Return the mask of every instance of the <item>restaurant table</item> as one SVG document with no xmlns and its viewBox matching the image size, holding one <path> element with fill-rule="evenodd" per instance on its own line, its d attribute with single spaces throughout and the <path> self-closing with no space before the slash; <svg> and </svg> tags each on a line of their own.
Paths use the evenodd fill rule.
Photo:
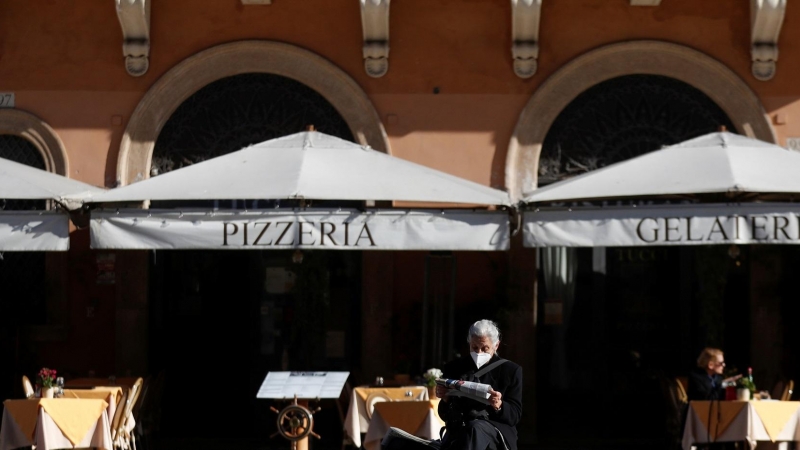
<svg viewBox="0 0 800 450">
<path fill-rule="evenodd" d="M 358 386 L 353 389 L 345 420 L 345 430 L 348 436 L 357 448 L 361 447 L 361 433 L 368 433 L 369 423 L 373 411 L 367 411 L 367 403 L 374 404 L 379 400 L 392 402 L 397 401 L 428 400 L 428 391 L 426 386 L 380 387 Z"/>
<path fill-rule="evenodd" d="M 33 398 L 35 399 L 6 400 L 0 426 L 0 450 L 8 450 L 35 445 L 37 450 L 92 447 L 113 450 L 109 421 L 106 410 L 108 405 L 104 400 L 64 398 L 48 399 Z"/>
<path fill-rule="evenodd" d="M 439 432 L 444 423 L 438 414 L 439 398 L 429 400 L 425 400 L 394 402 L 383 402 L 375 404 L 373 413 L 363 445 L 366 450 L 379 450 L 383 438 L 390 427 L 395 427 L 421 438 L 428 439 L 440 439 Z"/>
<path fill-rule="evenodd" d="M 800 441 L 800 402 L 794 401 L 757 400 L 753 401 L 690 401 L 682 441 L 683 450 L 689 450 L 699 444 L 718 442 L 748 442 L 751 449 L 755 448 L 758 442 L 766 442 L 772 444 L 784 442 Z"/>
<path fill-rule="evenodd" d="M 106 401 L 108 405 L 107 410 L 107 414 L 109 421 L 113 421 L 116 410 L 122 399 L 124 389 L 120 386 L 95 386 L 90 389 L 70 389 L 66 388 L 63 390 L 65 398 L 99 399 Z"/>
</svg>

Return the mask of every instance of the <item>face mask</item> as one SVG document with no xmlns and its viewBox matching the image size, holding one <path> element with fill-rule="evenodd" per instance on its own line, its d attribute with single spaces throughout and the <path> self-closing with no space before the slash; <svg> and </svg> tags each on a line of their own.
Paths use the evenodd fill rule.
<svg viewBox="0 0 800 450">
<path fill-rule="evenodd" d="M 477 367 L 479 368 L 484 365 L 491 359 L 492 355 L 487 353 L 484 353 L 470 352 L 470 354 Z"/>
</svg>

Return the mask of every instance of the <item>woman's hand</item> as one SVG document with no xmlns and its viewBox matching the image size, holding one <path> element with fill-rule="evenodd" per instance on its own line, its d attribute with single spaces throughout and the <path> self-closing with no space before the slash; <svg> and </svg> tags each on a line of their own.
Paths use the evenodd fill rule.
<svg viewBox="0 0 800 450">
<path fill-rule="evenodd" d="M 502 393 L 494 390 L 489 391 L 490 395 L 489 399 L 490 406 L 492 406 L 495 411 L 499 411 L 502 406 Z"/>
<path fill-rule="evenodd" d="M 731 383 L 741 378 L 742 378 L 743 375 L 742 374 L 738 374 L 738 375 L 727 378 L 722 381 L 725 383 Z"/>
</svg>

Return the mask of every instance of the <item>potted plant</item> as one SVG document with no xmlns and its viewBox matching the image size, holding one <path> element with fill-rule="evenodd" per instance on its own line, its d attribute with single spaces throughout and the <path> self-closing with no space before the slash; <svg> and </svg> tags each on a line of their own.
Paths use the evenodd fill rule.
<svg viewBox="0 0 800 450">
<path fill-rule="evenodd" d="M 753 382 L 749 377 L 743 377 L 738 379 L 736 383 L 737 389 L 737 400 L 746 401 L 753 399 L 753 393 L 755 392 L 756 388 Z"/>
<path fill-rule="evenodd" d="M 443 373 L 440 369 L 436 368 L 429 368 L 423 375 L 424 380 L 429 392 L 429 398 L 436 398 L 435 390 L 436 384 L 436 379 L 442 377 Z"/>
<path fill-rule="evenodd" d="M 41 389 L 41 398 L 53 398 L 56 384 L 56 376 L 57 370 L 51 369 L 45 367 L 40 370 L 38 374 L 36 383 Z"/>
</svg>

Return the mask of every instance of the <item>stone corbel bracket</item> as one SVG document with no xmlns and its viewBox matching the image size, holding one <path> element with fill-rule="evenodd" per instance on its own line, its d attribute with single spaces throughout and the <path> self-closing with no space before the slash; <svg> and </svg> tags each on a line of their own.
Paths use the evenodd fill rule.
<svg viewBox="0 0 800 450">
<path fill-rule="evenodd" d="M 388 72 L 389 40 L 389 6 L 390 0 L 360 0 L 363 35 L 363 55 L 366 73 L 370 76 L 376 78 L 384 76 Z"/>
<path fill-rule="evenodd" d="M 521 78 L 531 78 L 536 72 L 538 67 L 539 45 L 538 39 L 542 0 L 511 0 L 512 12 L 512 52 L 514 72 Z"/>
<path fill-rule="evenodd" d="M 766 81 L 774 77 L 776 70 L 776 62 L 778 58 L 778 39 L 784 19 L 787 0 L 750 0 L 751 22 L 751 57 L 752 63 L 751 70 L 754 77 L 759 80 Z"/>
<path fill-rule="evenodd" d="M 151 0 L 115 0 L 117 15 L 121 26 L 123 37 L 123 54 L 125 58 L 125 68 L 130 75 L 138 77 L 146 73 L 149 67 L 150 37 L 150 8 Z"/>
</svg>

